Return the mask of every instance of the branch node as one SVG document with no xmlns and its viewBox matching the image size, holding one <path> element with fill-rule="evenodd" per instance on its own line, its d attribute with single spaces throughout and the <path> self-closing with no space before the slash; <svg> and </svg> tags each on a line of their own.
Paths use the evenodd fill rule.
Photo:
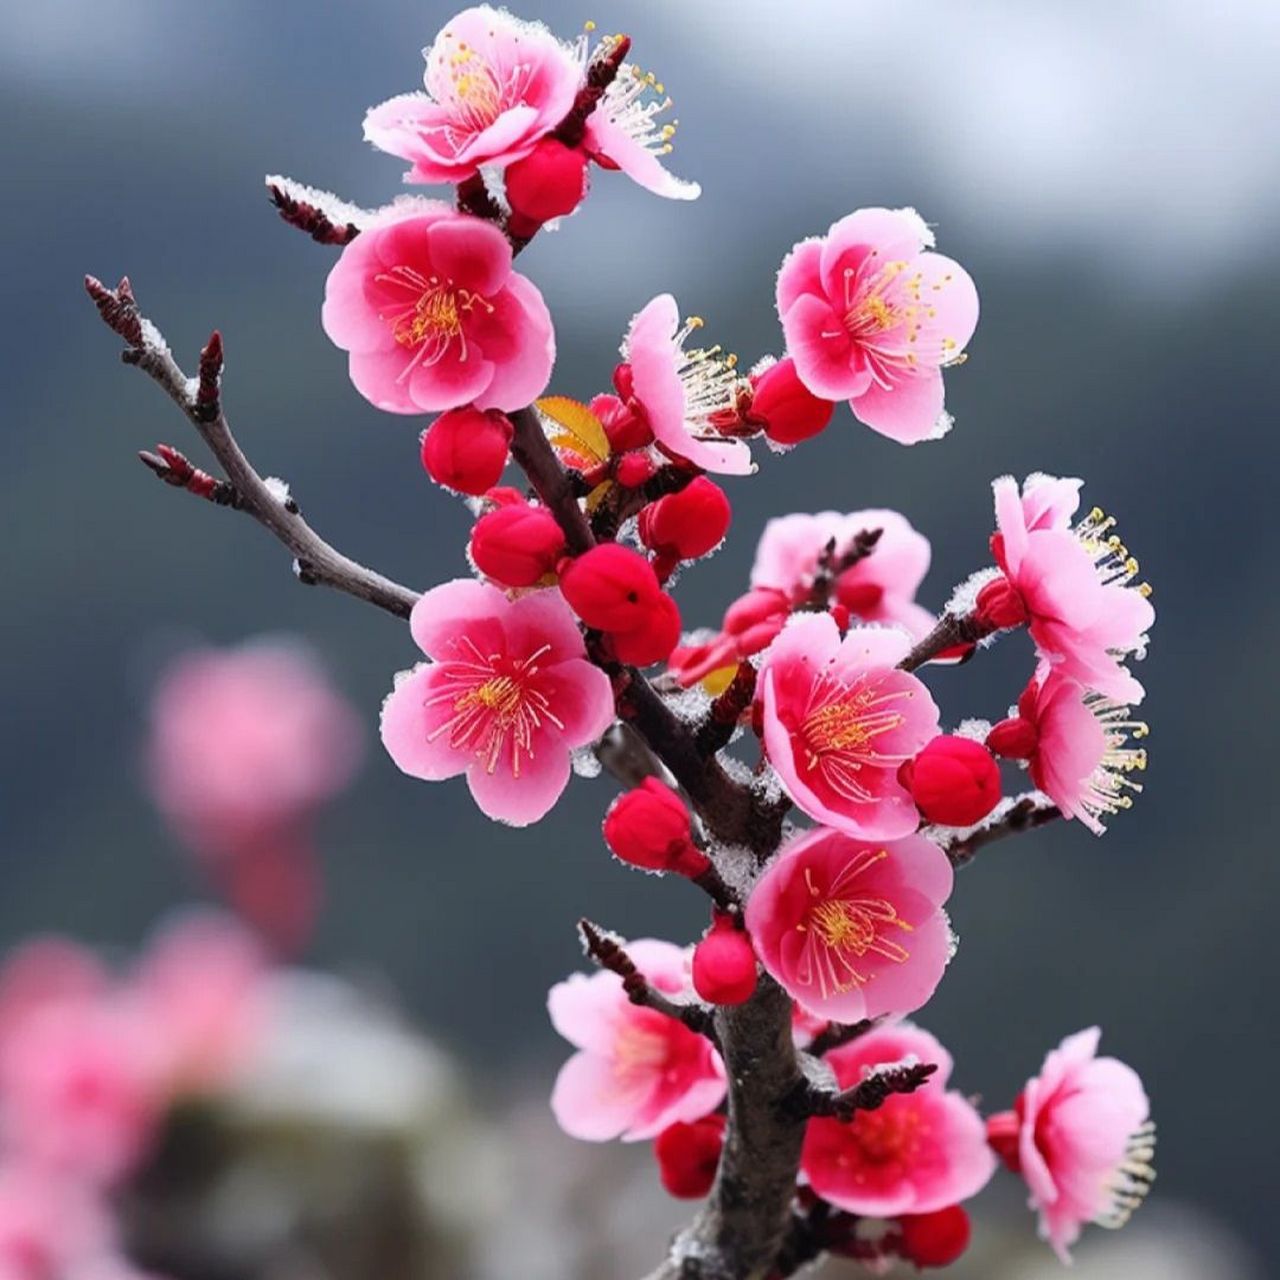
<svg viewBox="0 0 1280 1280">
<path fill-rule="evenodd" d="M 194 412 L 199 420 L 206 423 L 215 420 L 221 412 L 220 391 L 224 357 L 222 337 L 218 330 L 214 330 L 200 355 L 198 370 L 198 382 Z"/>
</svg>

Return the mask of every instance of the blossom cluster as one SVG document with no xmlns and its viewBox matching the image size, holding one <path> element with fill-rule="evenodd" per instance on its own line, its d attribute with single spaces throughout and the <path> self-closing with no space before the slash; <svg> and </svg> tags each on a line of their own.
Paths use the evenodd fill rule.
<svg viewBox="0 0 1280 1280">
<path fill-rule="evenodd" d="M 355 391 L 388 413 L 425 416 L 420 459 L 431 480 L 470 503 L 469 574 L 426 591 L 411 612 L 410 635 L 426 660 L 398 677 L 382 711 L 381 741 L 402 771 L 431 782 L 461 776 L 486 816 L 520 826 L 543 818 L 602 738 L 656 723 L 678 740 L 649 778 L 620 797 L 604 819 L 605 842 L 621 862 L 697 882 L 715 901 L 708 933 L 692 950 L 654 939 L 611 948 L 604 972 L 559 983 L 549 997 L 552 1023 L 575 1047 L 551 1099 L 561 1126 L 580 1139 L 654 1140 L 665 1186 L 682 1196 L 711 1190 L 725 1137 L 726 1063 L 694 1015 L 751 1002 L 762 983 L 777 984 L 792 1001 L 797 1046 L 839 1095 L 883 1079 L 912 1081 L 869 1104 L 809 1112 L 798 1192 L 845 1214 L 849 1234 L 826 1245 L 867 1262 L 897 1256 L 942 1266 L 964 1249 L 969 1230 L 960 1205 L 983 1187 L 1001 1159 L 1025 1178 L 1045 1236 L 1064 1257 L 1085 1221 L 1116 1224 L 1140 1201 L 1150 1177 L 1151 1131 L 1146 1094 L 1130 1069 L 1098 1055 L 1096 1029 L 1064 1040 L 1009 1112 L 986 1119 L 950 1083 L 952 1060 L 935 1038 L 906 1020 L 932 998 L 957 947 L 944 909 L 966 854 L 1004 829 L 1060 815 L 1096 832 L 1136 794 L 1146 728 L 1131 713 L 1144 694 L 1129 665 L 1143 655 L 1154 614 L 1136 562 L 1100 509 L 1079 515 L 1081 480 L 1039 475 L 995 479 L 991 558 L 935 614 L 916 599 L 931 560 L 930 543 L 901 513 L 878 508 L 785 515 L 765 527 L 747 587 L 714 631 L 689 631 L 672 591 L 681 573 L 725 540 L 733 512 L 720 478 L 753 474 L 753 440 L 782 453 L 828 429 L 842 400 L 859 423 L 906 446 L 946 435 L 944 371 L 964 361 L 980 315 L 976 285 L 913 209 L 860 208 L 785 254 L 775 283 L 781 350 L 745 369 L 718 345 L 695 345 L 704 323 L 662 292 L 630 320 L 610 380 L 583 400 L 549 392 L 557 349 L 552 317 L 536 285 L 513 265 L 529 241 L 583 204 L 595 169 L 619 170 L 661 197 L 692 198 L 698 189 L 666 171 L 673 132 L 663 86 L 628 62 L 627 36 L 563 43 L 543 27 L 482 6 L 453 18 L 426 51 L 425 90 L 393 97 L 367 114 L 365 138 L 408 164 L 407 182 L 451 187 L 450 201 L 407 196 L 349 222 L 324 294 L 323 328 L 348 359 Z M 946 727 L 926 679 L 1019 630 L 1035 648 L 1007 716 Z M 736 845 L 698 787 L 735 786 L 754 816 Z M 514 461 L 529 486 L 504 483 Z"/>
<path fill-rule="evenodd" d="M 210 913 L 191 913 L 162 928 L 130 971 L 113 974 L 93 953 L 67 940 L 51 937 L 28 941 L 9 955 L 0 968 L 0 1274 L 18 1280 L 128 1278 L 135 1274 L 122 1253 L 112 1209 L 112 1194 L 152 1153 L 166 1116 L 177 1104 L 225 1090 L 245 1067 L 267 1018 L 264 957 L 252 937 L 229 919 Z"/>
</svg>

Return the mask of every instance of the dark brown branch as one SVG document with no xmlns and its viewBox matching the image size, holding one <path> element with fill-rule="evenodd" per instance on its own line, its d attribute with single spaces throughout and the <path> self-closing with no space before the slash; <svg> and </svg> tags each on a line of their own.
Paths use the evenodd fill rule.
<svg viewBox="0 0 1280 1280">
<path fill-rule="evenodd" d="M 633 1004 L 655 1010 L 682 1023 L 691 1030 L 712 1040 L 716 1039 L 713 1010 L 707 1005 L 676 1002 L 651 986 L 635 965 L 620 942 L 584 918 L 579 920 L 578 926 L 586 952 L 599 966 L 617 975 L 622 981 L 624 991 Z"/>
<path fill-rule="evenodd" d="M 696 731 L 695 742 L 700 752 L 706 756 L 711 756 L 727 746 L 742 715 L 751 704 L 755 693 L 757 678 L 756 668 L 749 662 L 740 663 L 729 685 L 715 698 L 702 723 Z"/>
<path fill-rule="evenodd" d="M 342 224 L 335 223 L 317 207 L 294 196 L 280 186 L 268 182 L 268 192 L 270 200 L 286 223 L 305 232 L 318 243 L 335 246 L 347 245 L 360 234 L 360 229 L 353 221 Z"/>
<path fill-rule="evenodd" d="M 596 108 L 610 85 L 614 82 L 631 46 L 630 36 L 619 35 L 603 41 L 588 66 L 583 88 L 579 90 L 572 108 L 554 132 L 554 137 L 568 147 L 580 147 L 585 135 L 587 120 Z"/>
<path fill-rule="evenodd" d="M 295 504 L 284 501 L 270 489 L 239 448 L 221 407 L 206 421 L 199 398 L 157 331 L 141 317 L 127 278 L 113 291 L 91 276 L 84 282 L 105 323 L 126 341 L 125 361 L 144 370 L 187 416 L 218 461 L 239 501 L 230 504 L 252 516 L 279 540 L 294 556 L 300 581 L 326 585 L 373 604 L 401 618 L 406 618 L 419 597 L 418 593 L 375 572 L 341 554 L 314 532 L 300 515 Z M 205 350 L 207 368 L 220 367 L 221 342 L 212 340 Z M 209 355 L 211 350 L 218 354 L 215 362 Z"/>
<path fill-rule="evenodd" d="M 852 1024 L 831 1023 L 811 1041 L 805 1051 L 815 1057 L 820 1057 L 859 1038 L 877 1026 L 881 1019 L 865 1019 Z"/>
<path fill-rule="evenodd" d="M 903 670 L 912 672 L 945 651 L 960 645 L 973 644 L 992 633 L 992 629 L 979 622 L 971 616 L 957 617 L 949 613 L 944 613 L 931 632 L 919 641 L 898 666 Z"/>
<path fill-rule="evenodd" d="M 537 411 L 530 406 L 511 414 L 514 431 L 512 453 L 542 502 L 557 519 L 565 533 L 569 552 L 574 555 L 582 554 L 596 545 L 596 540 L 568 477 L 546 435 Z"/>
<path fill-rule="evenodd" d="M 805 611 L 824 611 L 828 606 L 832 592 L 840 575 L 871 555 L 874 551 L 883 533 L 881 528 L 859 531 L 843 554 L 837 556 L 836 540 L 832 538 L 822 552 L 808 600 L 800 608 Z"/>
<path fill-rule="evenodd" d="M 843 1122 L 851 1121 L 856 1112 L 879 1109 L 891 1096 L 913 1092 L 927 1082 L 937 1069 L 937 1064 L 917 1063 L 877 1069 L 856 1085 L 840 1092 L 825 1090 L 810 1086 L 806 1090 L 803 1102 L 805 1112 L 811 1116 L 828 1116 Z"/>
<path fill-rule="evenodd" d="M 962 866 L 971 861 L 981 847 L 999 840 L 1041 827 L 1062 816 L 1061 810 L 1045 797 L 1032 794 L 1021 797 L 997 821 L 945 846 L 944 850 L 954 866 Z"/>
</svg>

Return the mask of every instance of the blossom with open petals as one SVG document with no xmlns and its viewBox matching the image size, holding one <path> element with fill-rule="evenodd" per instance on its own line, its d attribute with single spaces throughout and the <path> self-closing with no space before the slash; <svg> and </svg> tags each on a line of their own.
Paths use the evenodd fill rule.
<svg viewBox="0 0 1280 1280">
<path fill-rule="evenodd" d="M 482 5 L 465 10 L 450 20 L 425 51 L 424 92 L 404 93 L 368 111 L 364 124 L 364 136 L 373 146 L 412 163 L 406 181 L 425 183 L 457 183 L 477 173 L 481 166 L 505 166 L 527 155 L 569 113 L 582 82 L 581 60 L 540 23 L 521 21 L 505 11 Z"/>
<path fill-rule="evenodd" d="M 572 614 L 557 590 L 544 590 L 513 601 L 495 587 L 465 579 L 448 582 L 426 593 L 414 607 L 410 621 L 413 637 L 431 661 L 400 675 L 382 710 L 381 739 L 397 765 L 408 774 L 432 781 L 465 774 L 474 800 L 489 817 L 523 827 L 547 814 L 569 781 L 571 751 L 597 740 L 613 720 L 614 704 L 609 677 L 586 659 L 583 639 Z"/>
<path fill-rule="evenodd" d="M 916 830 L 920 816 L 910 794 L 897 777 L 899 768 L 938 733 L 939 711 L 923 682 L 896 666 L 908 653 L 911 641 L 903 631 L 873 627 L 855 627 L 842 639 L 835 620 L 828 614 L 806 614 L 792 618 L 770 648 L 761 667 L 759 687 L 764 741 L 769 759 L 794 803 L 816 821 L 853 835 L 874 840 L 895 839 Z"/>
<path fill-rule="evenodd" d="M 877 1068 L 909 1060 L 935 1064 L 938 1070 L 913 1093 L 892 1095 L 878 1109 L 857 1111 L 849 1123 L 826 1117 L 809 1120 L 800 1165 L 817 1195 L 848 1212 L 881 1218 L 930 1213 L 971 1197 L 983 1188 L 997 1165 L 986 1143 L 982 1118 L 963 1094 L 946 1089 L 953 1066 L 951 1057 L 933 1035 L 908 1023 L 879 1027 L 825 1056 L 841 1089 L 857 1085 Z"/>
<path fill-rule="evenodd" d="M 617 974 L 603 970 L 590 976 L 577 974 L 551 988 L 549 1012 L 556 1030 L 579 1049 L 562 1067 L 553 1090 L 552 1106 L 560 1126 L 572 1136 L 592 1142 L 622 1137 L 626 1142 L 651 1138 L 675 1122 L 694 1122 L 716 1109 L 726 1093 L 725 1071 L 718 1053 L 708 1040 L 669 1015 L 631 1003 Z M 689 952 L 664 941 L 641 940 L 627 944 L 627 953 L 652 987 L 675 1000 L 691 999 Z"/>
<path fill-rule="evenodd" d="M 1145 1198 L 1155 1174 L 1152 1165 L 1155 1137 L 1148 1100 L 1137 1073 L 1115 1058 L 1097 1056 L 1101 1031 L 1096 1026 L 1068 1037 L 1047 1056 L 1039 1074 L 1026 1084 L 1012 1111 L 988 1118 L 989 1140 L 1011 1169 L 1022 1174 L 1031 1192 L 1030 1205 L 1039 1212 L 1041 1234 L 1065 1263 L 1084 1225 L 1091 1222 L 1112 1228 L 1122 1226 Z"/>
<path fill-rule="evenodd" d="M 782 265 L 777 284 L 777 304 L 789 353 L 801 379 L 813 394 L 828 400 L 847 399 L 858 420 L 900 443 L 910 444 L 942 434 L 950 424 L 944 413 L 943 367 L 961 358 L 978 320 L 978 296 L 972 280 L 958 263 L 931 251 L 934 241 L 928 226 L 913 209 L 863 208 L 833 224 L 826 236 L 797 244 Z"/>
<path fill-rule="evenodd" d="M 546 387 L 555 358 L 553 323 L 539 290 L 513 269 L 511 243 L 493 223 L 459 212 L 437 201 L 409 200 L 384 210 L 344 249 L 328 278 L 321 322 L 330 339 L 349 354 L 349 372 L 356 389 L 377 408 L 405 415 L 446 410 L 469 404 L 479 409 L 516 410 L 534 401 Z"/>
<path fill-rule="evenodd" d="M 746 905 L 745 922 L 760 961 L 791 997 L 812 1014 L 845 1023 L 888 1014 L 907 1014 L 921 1007 L 933 994 L 948 963 L 952 935 L 942 905 L 950 895 L 953 879 L 951 864 L 937 845 L 919 835 L 882 843 L 869 843 L 826 828 L 817 828 L 789 841 L 756 884 Z"/>
</svg>

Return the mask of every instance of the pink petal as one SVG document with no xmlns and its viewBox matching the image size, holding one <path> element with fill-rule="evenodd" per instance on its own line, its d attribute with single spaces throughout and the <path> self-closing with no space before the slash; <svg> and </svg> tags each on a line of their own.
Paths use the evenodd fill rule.
<svg viewBox="0 0 1280 1280">
<path fill-rule="evenodd" d="M 447 702 L 429 706 L 446 675 L 441 667 L 424 663 L 400 677 L 395 687 L 383 703 L 380 725 L 382 743 L 397 766 L 405 773 L 425 780 L 436 781 L 453 777 L 463 773 L 474 758 L 472 753 L 452 746 L 448 732 L 439 732 L 455 711 Z"/>
<path fill-rule="evenodd" d="M 583 657 L 559 663 L 540 676 L 538 686 L 552 703 L 552 713 L 564 726 L 560 733 L 567 746 L 576 748 L 598 741 L 615 719 L 615 705 L 611 682 L 606 674 Z"/>
<path fill-rule="evenodd" d="M 861 422 L 898 443 L 913 444 L 934 437 L 938 432 L 944 404 L 943 374 L 937 368 L 921 368 L 909 375 L 902 371 L 895 371 L 894 380 L 888 388 L 874 382 L 862 392 L 851 396 L 850 407 Z"/>
<path fill-rule="evenodd" d="M 806 293 L 798 298 L 781 318 L 788 352 L 794 359 L 798 376 L 812 394 L 835 401 L 862 394 L 870 383 L 872 374 L 862 361 L 858 350 L 844 326 L 843 321 L 826 299 Z"/>
<path fill-rule="evenodd" d="M 532 282 L 518 273 L 512 273 L 502 295 L 510 305 L 514 328 L 515 348 L 507 357 L 496 363 L 489 383 L 482 394 L 475 397 L 476 407 L 484 409 L 494 408 L 509 412 L 529 405 L 545 391 L 551 375 L 556 353 L 554 329 L 550 313 L 540 292 Z"/>
<path fill-rule="evenodd" d="M 474 759 L 467 771 L 468 786 L 478 807 L 490 818 L 518 827 L 529 825 L 545 816 L 563 793 L 571 775 L 570 750 L 552 730 L 535 738 L 532 754 L 521 753 L 518 777 L 513 774 L 507 753 L 490 772 L 482 761 Z"/>
<path fill-rule="evenodd" d="M 512 253 L 510 243 L 495 225 L 476 218 L 439 220 L 426 229 L 427 248 L 433 268 L 441 276 L 452 283 L 485 297 L 497 292 L 511 274 Z"/>
<path fill-rule="evenodd" d="M 622 1135 L 645 1100 L 650 1082 L 642 1077 L 629 1079 L 619 1076 L 609 1059 L 580 1051 L 571 1057 L 560 1070 L 553 1089 L 551 1105 L 558 1123 L 569 1136 L 586 1141 L 608 1141 Z"/>
<path fill-rule="evenodd" d="M 511 607 L 500 588 L 468 578 L 443 583 L 426 592 L 414 606 L 410 619 L 411 634 L 415 642 L 426 655 L 440 662 L 457 657 L 455 643 L 461 624 L 466 623 L 466 632 L 485 653 L 499 651 L 504 633 L 502 625 L 496 619 L 505 619 Z M 494 619 L 490 629 L 477 636 L 474 627 Z M 581 653 L 581 636 L 574 630 Z"/>
<path fill-rule="evenodd" d="M 776 289 L 776 303 L 780 320 L 803 295 L 826 297 L 821 275 L 822 239 L 814 237 L 798 243 L 785 258 L 779 271 Z"/>
<path fill-rule="evenodd" d="M 608 113 L 608 109 L 603 107 L 589 117 L 587 125 L 587 147 L 590 152 L 603 156 L 644 189 L 665 199 L 695 200 L 702 193 L 699 184 L 678 178 L 666 170 L 657 156 L 632 138 Z"/>
<path fill-rule="evenodd" d="M 619 1009 L 626 999 L 617 975 L 599 973 L 588 976 L 580 973 L 552 986 L 548 996 L 548 1009 L 553 1026 L 558 1033 L 577 1048 L 606 1057 L 614 1047 Z"/>
<path fill-rule="evenodd" d="M 889 262 L 915 258 L 933 240 L 926 225 L 913 209 L 863 208 L 834 223 L 824 239 L 820 267 L 826 295 L 834 304 L 845 296 L 845 271 L 873 273 L 883 269 Z"/>
</svg>

